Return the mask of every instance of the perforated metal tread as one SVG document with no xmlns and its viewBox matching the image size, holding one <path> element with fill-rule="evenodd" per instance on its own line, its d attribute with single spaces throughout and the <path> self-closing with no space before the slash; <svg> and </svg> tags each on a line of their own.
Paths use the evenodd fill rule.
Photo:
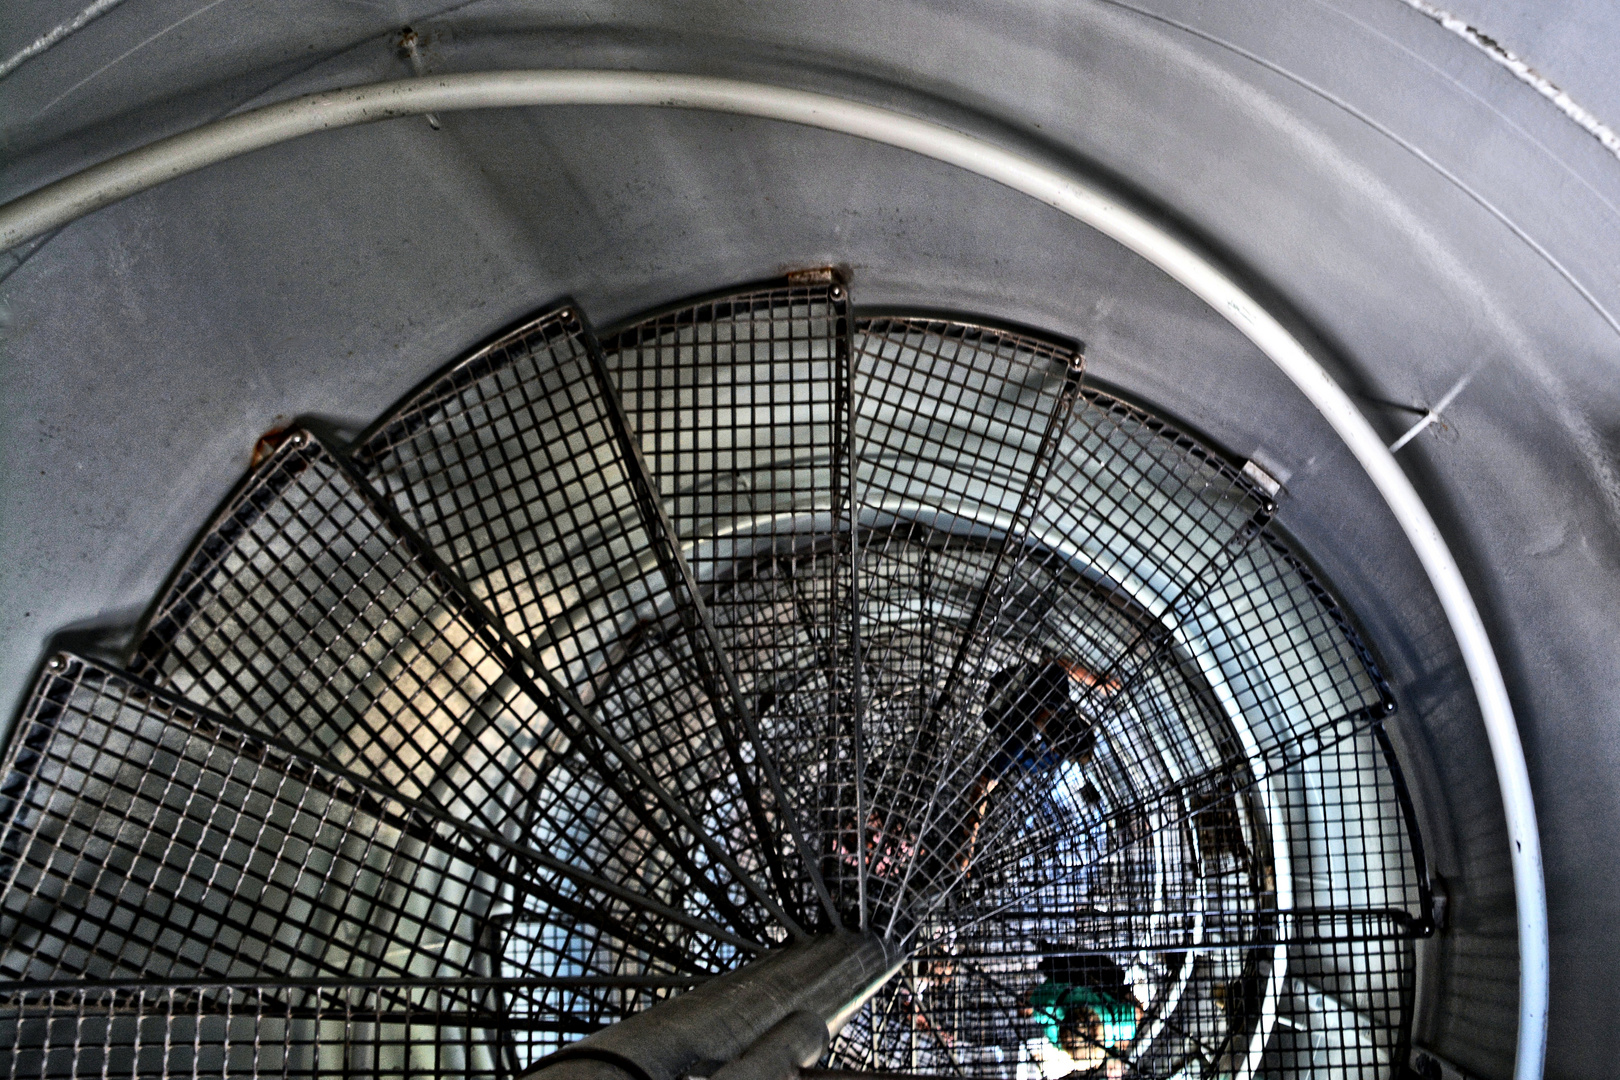
<svg viewBox="0 0 1620 1080">
<path fill-rule="evenodd" d="M 649 317 L 597 342 L 572 307 L 541 316 L 434 378 L 345 451 L 295 432 L 236 493 L 157 606 L 132 667 L 257 736 L 484 840 L 486 929 L 456 939 L 485 998 L 454 998 L 433 969 L 414 1009 L 476 1012 L 389 1028 L 359 1017 L 385 991 L 350 971 L 316 1007 L 349 1009 L 342 1026 L 309 1028 L 328 1048 L 309 1067 L 397 1073 L 410 1052 L 431 1075 L 513 1075 L 552 1046 L 804 930 L 864 924 L 908 944 L 917 957 L 839 1037 L 828 1062 L 862 1068 L 1025 1077 L 1085 1065 L 1143 1076 L 1309 1073 L 1388 1076 L 1404 1057 L 1413 937 L 1426 932 L 1427 886 L 1413 818 L 1381 722 L 1394 703 L 1341 611 L 1269 524 L 1271 501 L 1229 462 L 1159 418 L 1082 383 L 1079 350 L 1060 340 L 935 317 L 854 316 L 841 283 L 825 280 L 764 285 Z M 1013 744 L 985 710 L 1010 673 L 1062 664 L 1085 737 Z M 263 1037 L 179 1018 L 204 998 L 140 972 L 114 992 L 63 985 L 58 1024 L 90 1024 L 123 993 L 174 1041 Z M 1029 1010 L 1062 968 L 1138 1008 L 1127 1040 L 1098 1030 L 1067 1051 Z M 266 971 L 215 999 L 284 1024 L 294 976 Z M 430 912 L 439 878 L 400 862 Z M 17 1026 L 12 1074 L 40 1047 Z M 157 1071 L 196 1068 L 198 1048 Z M 443 917 L 465 920 L 455 887 Z"/>
</svg>

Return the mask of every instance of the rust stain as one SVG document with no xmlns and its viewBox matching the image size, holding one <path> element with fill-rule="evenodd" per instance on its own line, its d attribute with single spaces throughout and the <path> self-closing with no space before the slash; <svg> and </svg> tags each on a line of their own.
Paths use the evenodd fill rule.
<svg viewBox="0 0 1620 1080">
<path fill-rule="evenodd" d="M 262 462 L 270 457 L 285 440 L 290 433 L 287 427 L 276 427 L 265 432 L 255 443 L 250 460 L 250 470 L 258 468 Z"/>
<path fill-rule="evenodd" d="M 839 281 L 838 273 L 834 267 L 827 266 L 789 271 L 786 276 L 787 281 L 794 285 L 825 284 L 835 283 Z"/>
</svg>

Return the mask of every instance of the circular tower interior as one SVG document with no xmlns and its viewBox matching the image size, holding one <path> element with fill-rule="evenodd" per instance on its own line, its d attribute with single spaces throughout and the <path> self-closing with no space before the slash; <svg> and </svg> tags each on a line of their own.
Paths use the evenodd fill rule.
<svg viewBox="0 0 1620 1080">
<path fill-rule="evenodd" d="M 1371 2 L 1215 10 L 1194 4 L 744 6 L 453 4 L 275 7 L 25 3 L 0 31 L 6 201 L 170 136 L 319 91 L 505 72 L 652 72 L 813 94 L 948 132 L 1092 195 L 1188 260 L 939 151 L 814 120 L 598 99 L 424 110 L 263 143 L 31 234 L 0 257 L 0 693 L 5 721 L 0 1067 L 13 1075 L 517 1075 L 745 965 L 829 938 L 882 943 L 819 1060 L 836 1070 L 966 1076 L 1606 1076 L 1616 1069 L 1617 772 L 1615 384 L 1620 96 L 1604 72 L 1620 26 L 1607 11 Z M 1246 313 L 1271 319 L 1370 424 L 1456 564 L 1506 688 L 1507 720 L 1392 487 Z M 1186 267 L 1208 267 L 1253 309 L 1212 304 Z M 687 1061 L 678 1074 L 708 1077 L 728 1058 Z M 1509 794 L 1527 775 L 1533 818 Z"/>
</svg>

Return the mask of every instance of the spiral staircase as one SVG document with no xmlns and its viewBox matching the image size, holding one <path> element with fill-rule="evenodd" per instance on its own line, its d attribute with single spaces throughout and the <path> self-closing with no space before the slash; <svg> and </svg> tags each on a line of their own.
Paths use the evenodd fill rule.
<svg viewBox="0 0 1620 1080">
<path fill-rule="evenodd" d="M 1028 1079 L 1075 1069 L 1029 1015 L 1028 996 L 1053 958 L 1105 957 L 1141 1014 L 1130 1040 L 1104 1048 L 1096 1076 L 1395 1077 L 1410 1055 L 1416 941 L 1434 932 L 1435 897 L 1403 769 L 1383 725 L 1398 701 L 1344 609 L 1273 518 L 1283 492 L 1272 476 L 1087 380 L 1078 343 L 979 319 L 859 307 L 841 274 L 816 268 L 639 316 L 598 334 L 572 303 L 543 312 L 451 364 L 352 438 L 314 419 L 265 435 L 248 474 L 170 577 L 122 661 L 61 652 L 47 659 L 12 735 L 0 782 L 0 1074 L 23 1076 L 524 1076 L 581 1040 L 764 956 L 834 937 L 880 942 L 886 968 L 834 1030 L 825 1068 Z M 984 713 L 997 672 L 1058 659 L 1090 674 L 1081 704 L 1095 749 L 983 782 L 1003 745 Z"/>
</svg>

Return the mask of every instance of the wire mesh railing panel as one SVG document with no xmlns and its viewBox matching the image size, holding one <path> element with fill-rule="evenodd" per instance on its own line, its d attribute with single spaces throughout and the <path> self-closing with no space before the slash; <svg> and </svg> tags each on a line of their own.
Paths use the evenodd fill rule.
<svg viewBox="0 0 1620 1080">
<path fill-rule="evenodd" d="M 1415 971 L 1410 941 L 1376 940 L 1323 944 L 1293 951 L 1279 1002 L 1276 1023 L 1262 1068 L 1286 1076 L 1351 1077 L 1389 1075 L 1398 1070 L 1410 1047 L 1405 1018 L 1411 1007 Z"/>
<path fill-rule="evenodd" d="M 1349 908 L 1371 912 L 1389 912 L 1394 919 L 1425 919 L 1423 883 L 1412 865 L 1405 817 L 1396 775 L 1391 772 L 1376 733 L 1364 730 L 1282 772 L 1273 789 L 1284 819 L 1293 871 L 1291 889 L 1295 906 L 1305 909 Z"/>
</svg>

